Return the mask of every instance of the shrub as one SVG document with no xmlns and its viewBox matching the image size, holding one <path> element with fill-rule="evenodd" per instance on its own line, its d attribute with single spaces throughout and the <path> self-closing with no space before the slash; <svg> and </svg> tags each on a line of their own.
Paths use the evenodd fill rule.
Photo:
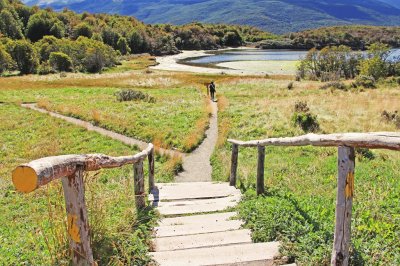
<svg viewBox="0 0 400 266">
<path fill-rule="evenodd" d="M 384 110 L 381 115 L 383 119 L 387 122 L 391 122 L 395 124 L 396 126 L 396 127 L 400 129 L 400 115 L 397 110 L 393 112 L 389 112 L 385 110 Z"/>
<path fill-rule="evenodd" d="M 355 150 L 357 158 L 361 161 L 363 159 L 371 160 L 375 159 L 375 156 L 371 150 L 367 148 L 356 148 Z"/>
<path fill-rule="evenodd" d="M 72 60 L 69 56 L 64 53 L 60 52 L 52 52 L 50 55 L 49 59 L 49 63 L 52 68 L 57 71 L 62 72 L 67 72 L 72 71 Z"/>
<path fill-rule="evenodd" d="M 303 131 L 308 132 L 315 132 L 319 130 L 319 124 L 317 121 L 317 116 L 312 114 L 306 102 L 296 102 L 295 107 L 295 111 L 292 117 L 292 120 L 294 124 L 301 127 Z"/>
<path fill-rule="evenodd" d="M 369 76 L 361 75 L 357 77 L 355 83 L 354 83 L 356 87 L 361 86 L 365 88 L 376 88 L 376 81 L 374 77 L 373 76 Z"/>
<path fill-rule="evenodd" d="M 39 65 L 37 72 L 40 75 L 45 75 L 53 73 L 55 73 L 54 69 L 52 67 L 49 62 L 50 61 L 43 61 L 45 62 L 41 62 L 43 63 Z"/>
<path fill-rule="evenodd" d="M 36 50 L 35 49 L 31 43 L 25 40 L 19 40 L 10 44 L 11 55 L 17 66 L 17 68 L 20 72 L 22 74 L 30 74 L 35 72 L 38 66 L 39 62 Z"/>
<path fill-rule="evenodd" d="M 331 88 L 341 90 L 347 90 L 347 86 L 342 82 L 334 81 L 336 82 L 330 82 L 323 85 L 318 89 L 320 89 L 325 90 Z"/>
<path fill-rule="evenodd" d="M 128 101 L 139 100 L 151 103 L 153 103 L 155 102 L 155 98 L 145 93 L 139 91 L 135 91 L 130 89 L 124 89 L 126 90 L 122 90 L 116 93 L 117 100 L 121 102 L 124 101 Z"/>
<path fill-rule="evenodd" d="M 1 74 L 5 71 L 10 70 L 14 64 L 14 63 L 11 56 L 10 55 L 6 50 L 4 46 L 0 45 L 0 74 Z"/>
<path fill-rule="evenodd" d="M 291 82 L 287 85 L 287 89 L 290 90 L 292 90 L 294 86 L 294 84 L 295 83 Z"/>
</svg>

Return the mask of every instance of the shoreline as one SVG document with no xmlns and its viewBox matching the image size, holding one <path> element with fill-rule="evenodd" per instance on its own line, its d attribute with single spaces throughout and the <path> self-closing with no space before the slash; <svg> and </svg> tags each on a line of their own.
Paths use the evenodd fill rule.
<svg viewBox="0 0 400 266">
<path fill-rule="evenodd" d="M 241 75 L 255 75 L 278 74 L 274 73 L 264 71 L 260 71 L 252 69 L 237 69 L 233 66 L 227 68 L 223 65 L 224 69 L 213 68 L 197 66 L 194 66 L 178 63 L 178 61 L 192 57 L 196 57 L 207 56 L 208 52 L 230 50 L 248 49 L 248 47 L 240 47 L 238 48 L 231 48 L 215 50 L 186 50 L 181 53 L 174 55 L 164 56 L 160 56 L 156 57 L 157 66 L 150 67 L 151 69 L 158 70 L 185 72 L 207 74 L 218 74 Z M 221 63 L 216 65 L 218 66 L 226 63 Z M 238 63 L 236 62 L 227 62 L 230 63 Z M 278 73 L 281 74 L 285 73 Z"/>
</svg>

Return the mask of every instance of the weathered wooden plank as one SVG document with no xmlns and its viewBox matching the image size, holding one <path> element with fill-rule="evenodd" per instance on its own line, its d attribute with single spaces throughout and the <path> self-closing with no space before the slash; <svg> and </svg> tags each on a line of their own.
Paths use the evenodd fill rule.
<svg viewBox="0 0 400 266">
<path fill-rule="evenodd" d="M 169 201 L 173 200 L 196 199 L 203 199 L 212 198 L 227 197 L 227 196 L 240 194 L 240 190 L 237 189 L 231 186 L 227 183 L 198 182 L 191 183 L 180 183 L 158 184 L 153 190 L 149 196 L 149 200 L 154 201 Z"/>
<path fill-rule="evenodd" d="M 172 215 L 189 214 L 209 212 L 221 211 L 226 209 L 230 207 L 234 207 L 240 200 L 240 195 L 234 195 L 236 196 L 231 196 L 223 198 L 211 199 L 195 200 L 191 200 L 168 202 L 158 202 L 158 208 L 159 212 L 163 215 Z"/>
<path fill-rule="evenodd" d="M 338 162 L 337 195 L 336 207 L 334 240 L 331 264 L 335 266 L 347 266 L 349 261 L 349 252 L 351 232 L 352 201 L 354 193 L 354 181 L 355 159 L 355 152 L 354 148 L 341 146 L 338 150 Z"/>
<path fill-rule="evenodd" d="M 303 135 L 303 136 L 279 138 L 272 138 L 261 140 L 245 141 L 241 141 L 230 139 L 227 141 L 235 145 L 248 147 L 265 146 L 305 146 L 309 145 L 316 146 L 338 146 L 359 147 L 375 149 L 381 149 L 400 150 L 400 134 L 395 132 L 376 132 L 374 133 L 343 133 L 322 135 L 312 134 Z"/>
<path fill-rule="evenodd" d="M 241 244 L 206 248 L 190 249 L 171 251 L 154 252 L 150 253 L 158 264 L 162 266 L 170 266 L 205 265 L 249 265 L 253 262 L 260 262 L 260 265 L 269 266 L 273 265 L 275 256 L 279 255 L 279 243 L 275 242 L 271 242 L 267 243 L 257 243 Z"/>
<path fill-rule="evenodd" d="M 67 177 L 62 177 L 62 182 L 64 193 L 66 206 L 68 226 L 68 234 L 72 257 L 72 264 L 75 266 L 81 266 L 93 265 L 94 261 L 92 251 L 90 244 L 89 225 L 87 211 L 85 203 L 84 191 L 83 174 L 84 174 L 83 167 L 84 166 L 78 167 L 75 173 Z"/>
<path fill-rule="evenodd" d="M 112 157 L 102 154 L 74 155 L 66 155 L 42 158 L 19 166 L 12 172 L 12 180 L 17 190 L 21 192 L 28 193 L 33 191 L 41 186 L 45 185 L 53 180 L 74 174 L 79 166 L 83 165 L 85 171 L 95 171 L 104 168 L 115 168 L 134 163 L 144 159 L 153 148 L 153 144 L 149 144 L 147 149 L 135 155 L 131 156 Z"/>
<path fill-rule="evenodd" d="M 145 199 L 146 195 L 145 194 L 144 177 L 143 160 L 140 160 L 134 164 L 134 184 L 135 198 L 136 208 L 141 209 L 145 207 Z"/>
<path fill-rule="evenodd" d="M 203 233 L 191 235 L 183 235 L 171 237 L 160 237 L 153 240 L 153 245 L 156 251 L 161 251 L 176 250 L 193 248 L 206 247 L 218 246 L 235 244 L 244 243 L 252 243 L 251 236 L 251 231 L 247 229 L 242 229 L 238 230 L 208 233 Z"/>
<path fill-rule="evenodd" d="M 258 146 L 258 155 L 257 174 L 257 195 L 263 194 L 265 192 L 264 183 L 264 172 L 265 166 L 264 168 L 265 158 L 265 147 L 263 146 Z"/>
<path fill-rule="evenodd" d="M 155 187 L 155 180 L 154 176 L 155 168 L 154 148 L 152 148 L 148 154 L 149 172 L 149 191 L 152 191 Z"/>
<path fill-rule="evenodd" d="M 238 158 L 239 146 L 235 144 L 233 144 L 232 147 L 231 165 L 230 180 L 230 185 L 232 186 L 236 186 L 237 172 L 238 162 Z"/>
</svg>

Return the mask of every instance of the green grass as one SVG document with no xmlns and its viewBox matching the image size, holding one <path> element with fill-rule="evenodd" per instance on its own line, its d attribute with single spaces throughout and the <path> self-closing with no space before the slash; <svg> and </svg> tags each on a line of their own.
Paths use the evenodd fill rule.
<svg viewBox="0 0 400 266">
<path fill-rule="evenodd" d="M 0 219 L 0 265 L 68 265 L 69 259 L 66 235 L 66 219 L 61 182 L 57 180 L 34 192 L 24 195 L 16 192 L 11 182 L 11 171 L 18 165 L 41 157 L 65 154 L 102 153 L 117 156 L 138 153 L 137 149 L 69 124 L 65 122 L 40 113 L 22 108 L 12 104 L 0 104 L 0 204 L 2 208 Z M 149 231 L 154 224 L 157 216 L 151 209 L 137 214 L 135 209 L 132 165 L 116 169 L 111 169 L 92 172 L 85 176 L 86 196 L 95 259 L 101 264 L 122 264 L 141 265 L 149 261 L 148 252 Z M 165 158 L 156 157 L 156 181 L 170 181 L 173 175 Z"/>
<path fill-rule="evenodd" d="M 333 239 L 335 200 L 336 194 L 337 152 L 335 148 L 295 147 L 267 147 L 265 163 L 265 184 L 268 192 L 263 196 L 257 197 L 254 192 L 256 175 L 257 150 L 253 148 L 240 148 L 238 169 L 239 185 L 247 195 L 239 207 L 240 216 L 246 221 L 246 227 L 253 229 L 253 238 L 256 242 L 278 240 L 283 242 L 282 253 L 301 265 L 329 265 Z M 223 94 L 219 117 L 220 142 L 212 158 L 214 180 L 227 180 L 229 175 L 230 157 L 230 145 L 222 141 L 227 137 L 243 140 L 258 139 L 269 137 L 291 136 L 305 134 L 302 130 L 294 125 L 291 120 L 295 101 L 307 101 L 312 113 L 316 114 L 322 133 L 357 131 L 398 131 L 394 124 L 388 124 L 381 119 L 382 110 L 397 110 L 400 97 L 400 92 L 397 87 L 381 87 L 363 92 L 318 91 L 319 83 L 311 82 L 294 82 L 294 89 L 290 91 L 286 89 L 288 81 L 244 79 L 234 82 L 227 82 L 219 87 L 219 93 Z M 400 261 L 400 215 L 400 183 L 398 176 L 400 169 L 400 152 L 374 150 L 372 160 L 358 153 L 356 165 L 355 196 L 353 203 L 351 265 L 398 265 Z"/>
<path fill-rule="evenodd" d="M 189 151 L 195 148 L 204 137 L 204 130 L 208 122 L 208 112 L 205 106 L 202 94 L 194 87 L 185 87 L 165 89 L 138 89 L 157 99 L 155 103 L 151 103 L 140 101 L 118 102 L 115 93 L 121 89 L 115 88 L 81 88 L 73 87 L 57 89 L 42 89 L 0 90 L 0 98 L 13 102 L 38 102 L 40 106 L 47 109 L 95 123 L 95 124 L 122 134 L 149 142 L 155 141 L 159 146 L 178 148 L 183 151 Z"/>
</svg>

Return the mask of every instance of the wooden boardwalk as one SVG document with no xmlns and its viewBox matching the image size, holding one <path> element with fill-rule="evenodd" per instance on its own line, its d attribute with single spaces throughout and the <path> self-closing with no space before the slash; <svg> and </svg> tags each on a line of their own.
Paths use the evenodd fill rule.
<svg viewBox="0 0 400 266">
<path fill-rule="evenodd" d="M 149 197 L 163 218 L 155 229 L 155 237 L 153 241 L 154 251 L 150 254 L 159 265 L 169 265 L 173 266 L 188 265 L 274 265 L 274 257 L 279 255 L 279 242 L 259 243 L 252 243 L 250 230 L 242 228 L 243 222 L 236 217 L 237 213 L 232 210 L 240 200 L 241 194 L 239 190 L 226 183 L 198 182 L 178 183 L 158 184 Z"/>
</svg>

